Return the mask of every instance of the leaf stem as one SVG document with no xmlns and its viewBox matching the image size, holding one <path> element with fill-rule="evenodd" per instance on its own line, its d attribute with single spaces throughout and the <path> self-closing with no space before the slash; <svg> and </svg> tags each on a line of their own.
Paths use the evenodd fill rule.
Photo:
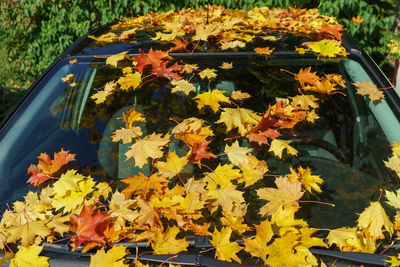
<svg viewBox="0 0 400 267">
<path fill-rule="evenodd" d="M 178 257 L 178 255 L 174 255 L 168 258 L 159 265 L 159 267 L 160 267 L 165 263 L 174 258 Z"/>
<path fill-rule="evenodd" d="M 206 250 L 200 251 L 200 253 L 205 253 L 215 249 L 215 247 L 211 247 L 213 248 L 210 248 Z"/>
<path fill-rule="evenodd" d="M 300 200 L 297 202 L 302 203 L 312 203 L 321 204 L 328 205 L 334 207 L 335 207 L 335 204 L 324 202 L 317 201 L 305 200 Z"/>
</svg>

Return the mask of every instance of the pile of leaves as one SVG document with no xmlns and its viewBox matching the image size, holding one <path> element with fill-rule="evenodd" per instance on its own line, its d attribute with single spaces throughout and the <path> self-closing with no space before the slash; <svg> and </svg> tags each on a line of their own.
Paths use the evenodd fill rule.
<svg viewBox="0 0 400 267">
<path fill-rule="evenodd" d="M 284 133 L 288 133 L 299 123 L 315 123 L 320 99 L 315 95 L 339 93 L 345 86 L 343 78 L 337 74 L 318 75 L 307 67 L 292 75 L 299 85 L 299 94 L 293 97 L 279 98 L 261 114 L 240 106 L 241 101 L 252 96 L 237 90 L 228 97 L 223 90 L 209 88 L 209 92 L 194 94 L 196 90 L 190 79 L 183 78 L 184 74 L 198 75 L 201 79 L 210 81 L 218 78 L 217 69 L 199 69 L 197 65 L 174 61 L 169 52 L 189 53 L 202 49 L 207 42 L 213 49 L 228 50 L 246 49 L 246 45 L 259 39 L 274 42 L 277 38 L 270 33 L 289 33 L 318 37 L 319 41 L 308 41 L 296 50 L 300 53 L 313 50 L 319 58 L 343 57 L 347 54 L 340 42 L 342 27 L 332 18 L 319 15 L 316 10 L 255 8 L 249 11 L 229 10 L 214 5 L 209 11 L 209 22 L 206 23 L 207 11 L 187 9 L 127 19 L 113 26 L 111 32 L 93 38 L 98 46 L 114 42 L 132 43 L 137 41 L 137 34 L 144 31 L 156 33 L 151 39 L 161 43 L 174 44 L 166 50 L 150 50 L 131 57 L 125 52 L 107 57 L 106 64 L 115 68 L 122 68 L 123 75 L 117 80 L 108 82 L 90 97 L 98 105 L 107 105 L 107 97 L 119 90 L 135 92 L 151 80 L 164 79 L 171 84 L 171 94 L 183 94 L 196 100 L 199 112 L 206 109 L 219 118 L 209 123 L 194 116 L 177 122 L 170 132 L 144 134 L 141 127 L 148 119 L 133 107 L 123 114 L 124 126 L 112 134 L 112 142 L 130 145 L 125 155 L 126 159 L 134 158 L 135 167 L 141 168 L 150 164 L 152 171 L 146 176 L 144 171 L 123 180 L 124 188 L 113 188 L 106 182 L 96 182 L 92 177 L 83 175 L 67 165 L 76 159 L 74 154 L 63 150 L 51 156 L 43 152 L 39 157 L 39 163 L 30 165 L 28 183 L 40 188 L 38 193 L 29 192 L 22 201 L 16 201 L 3 214 L 0 224 L 0 248 L 6 250 L 6 256 L 2 261 L 10 260 L 12 267 L 27 264 L 48 265 L 47 257 L 39 256 L 44 242 L 55 243 L 68 240 L 72 251 L 84 246 L 82 252 L 98 249 L 91 259 L 91 265 L 118 263 L 122 266 L 128 262 L 123 257 L 133 252 L 115 243 L 145 241 L 151 247 L 154 254 L 173 254 L 188 250 L 191 235 L 209 236 L 218 260 L 242 262 L 238 254 L 258 258 L 271 266 L 294 265 L 318 265 L 319 261 L 308 248 L 335 246 L 345 251 L 374 252 L 381 241 L 400 229 L 398 216 L 393 224 L 378 201 L 372 202 L 359 216 L 357 227 L 332 229 L 327 236 L 328 244 L 315 235 L 318 229 L 310 228 L 306 221 L 295 217 L 305 193 L 314 194 L 321 193 L 322 178 L 312 174 L 309 167 L 291 168 L 290 173 L 272 178 L 267 164 L 252 154 L 255 148 L 267 150 L 277 158 L 296 156 L 298 152 L 288 141 L 278 138 Z M 264 179 L 274 179 L 275 188 L 256 188 L 259 220 L 253 226 L 244 222 L 250 213 L 246 196 L 251 186 Z M 208 148 L 218 134 L 226 137 L 233 132 L 238 136 L 225 138 L 224 153 L 230 162 L 225 164 Z M 384 96 L 371 82 L 355 83 L 359 94 L 367 95 L 373 101 L 380 101 Z M 399 146 L 395 145 L 393 158 L 388 159 L 388 166 L 398 172 Z M 386 192 L 390 204 L 399 209 L 400 193 Z M 201 174 L 185 179 L 179 174 L 190 165 Z M 268 58 L 273 55 L 273 48 L 257 46 L 254 51 Z M 183 151 L 172 151 L 168 145 L 177 140 L 185 144 Z M 78 83 L 71 72 L 62 81 L 73 87 Z M 203 163 L 208 158 L 220 163 L 213 169 Z M 8 244 L 21 244 L 15 254 Z M 212 125 L 222 126 L 223 133 L 214 131 Z M 220 68 L 230 69 L 232 65 L 227 61 Z M 78 60 L 71 60 L 69 64 L 75 64 Z"/>
</svg>

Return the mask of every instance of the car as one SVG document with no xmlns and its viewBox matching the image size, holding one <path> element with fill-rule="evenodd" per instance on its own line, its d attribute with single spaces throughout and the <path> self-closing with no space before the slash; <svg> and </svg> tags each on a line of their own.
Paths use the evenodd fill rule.
<svg viewBox="0 0 400 267">
<path fill-rule="evenodd" d="M 143 263 L 218 266 L 254 265 L 289 266 L 331 264 L 385 265 L 387 261 L 395 262 L 396 246 L 390 241 L 399 229 L 398 200 L 400 117 L 400 99 L 381 70 L 333 18 L 321 15 L 315 10 L 254 8 L 249 11 L 226 9 L 217 5 L 203 9 L 185 9 L 127 19 L 100 28 L 81 38 L 65 51 L 31 87 L 0 127 L 0 208 L 4 211 L 0 225 L 0 240 L 6 256 L 14 264 L 50 263 L 56 266 L 86 265 L 125 260 L 139 266 Z"/>
</svg>

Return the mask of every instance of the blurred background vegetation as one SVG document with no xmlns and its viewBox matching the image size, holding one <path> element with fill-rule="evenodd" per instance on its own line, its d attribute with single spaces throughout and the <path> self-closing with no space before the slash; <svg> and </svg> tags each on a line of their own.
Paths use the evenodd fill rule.
<svg viewBox="0 0 400 267">
<path fill-rule="evenodd" d="M 14 98 L 18 98 L 29 85 L 71 44 L 78 38 L 94 28 L 121 18 L 140 15 L 150 12 L 160 12 L 172 9 L 180 9 L 186 7 L 202 8 L 207 4 L 207 0 L 87 0 L 0 0 L 0 86 L 15 89 L 7 91 L 15 94 Z M 250 9 L 256 6 L 264 6 L 288 8 L 290 5 L 302 8 L 318 8 L 321 14 L 336 16 L 348 31 L 385 71 L 390 77 L 393 71 L 390 65 L 392 57 L 388 56 L 390 52 L 398 54 L 398 41 L 395 36 L 397 32 L 396 25 L 400 7 L 400 0 L 209 0 L 210 4 L 224 5 L 229 8 L 235 8 Z M 10 107 L 0 104 L 0 116 Z M 10 99 L 9 93 L 6 98 Z"/>
</svg>

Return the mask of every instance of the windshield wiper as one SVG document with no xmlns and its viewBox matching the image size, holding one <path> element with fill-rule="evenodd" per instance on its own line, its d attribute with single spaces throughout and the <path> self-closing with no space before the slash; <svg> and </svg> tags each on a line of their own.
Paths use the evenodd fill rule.
<svg viewBox="0 0 400 267">
<path fill-rule="evenodd" d="M 310 249 L 313 255 L 318 256 L 324 256 L 334 258 L 340 260 L 350 261 L 356 263 L 361 264 L 381 266 L 389 266 L 389 264 L 385 261 L 389 259 L 386 255 L 374 254 L 369 253 L 351 252 L 345 252 L 329 250 L 317 249 Z"/>
</svg>

